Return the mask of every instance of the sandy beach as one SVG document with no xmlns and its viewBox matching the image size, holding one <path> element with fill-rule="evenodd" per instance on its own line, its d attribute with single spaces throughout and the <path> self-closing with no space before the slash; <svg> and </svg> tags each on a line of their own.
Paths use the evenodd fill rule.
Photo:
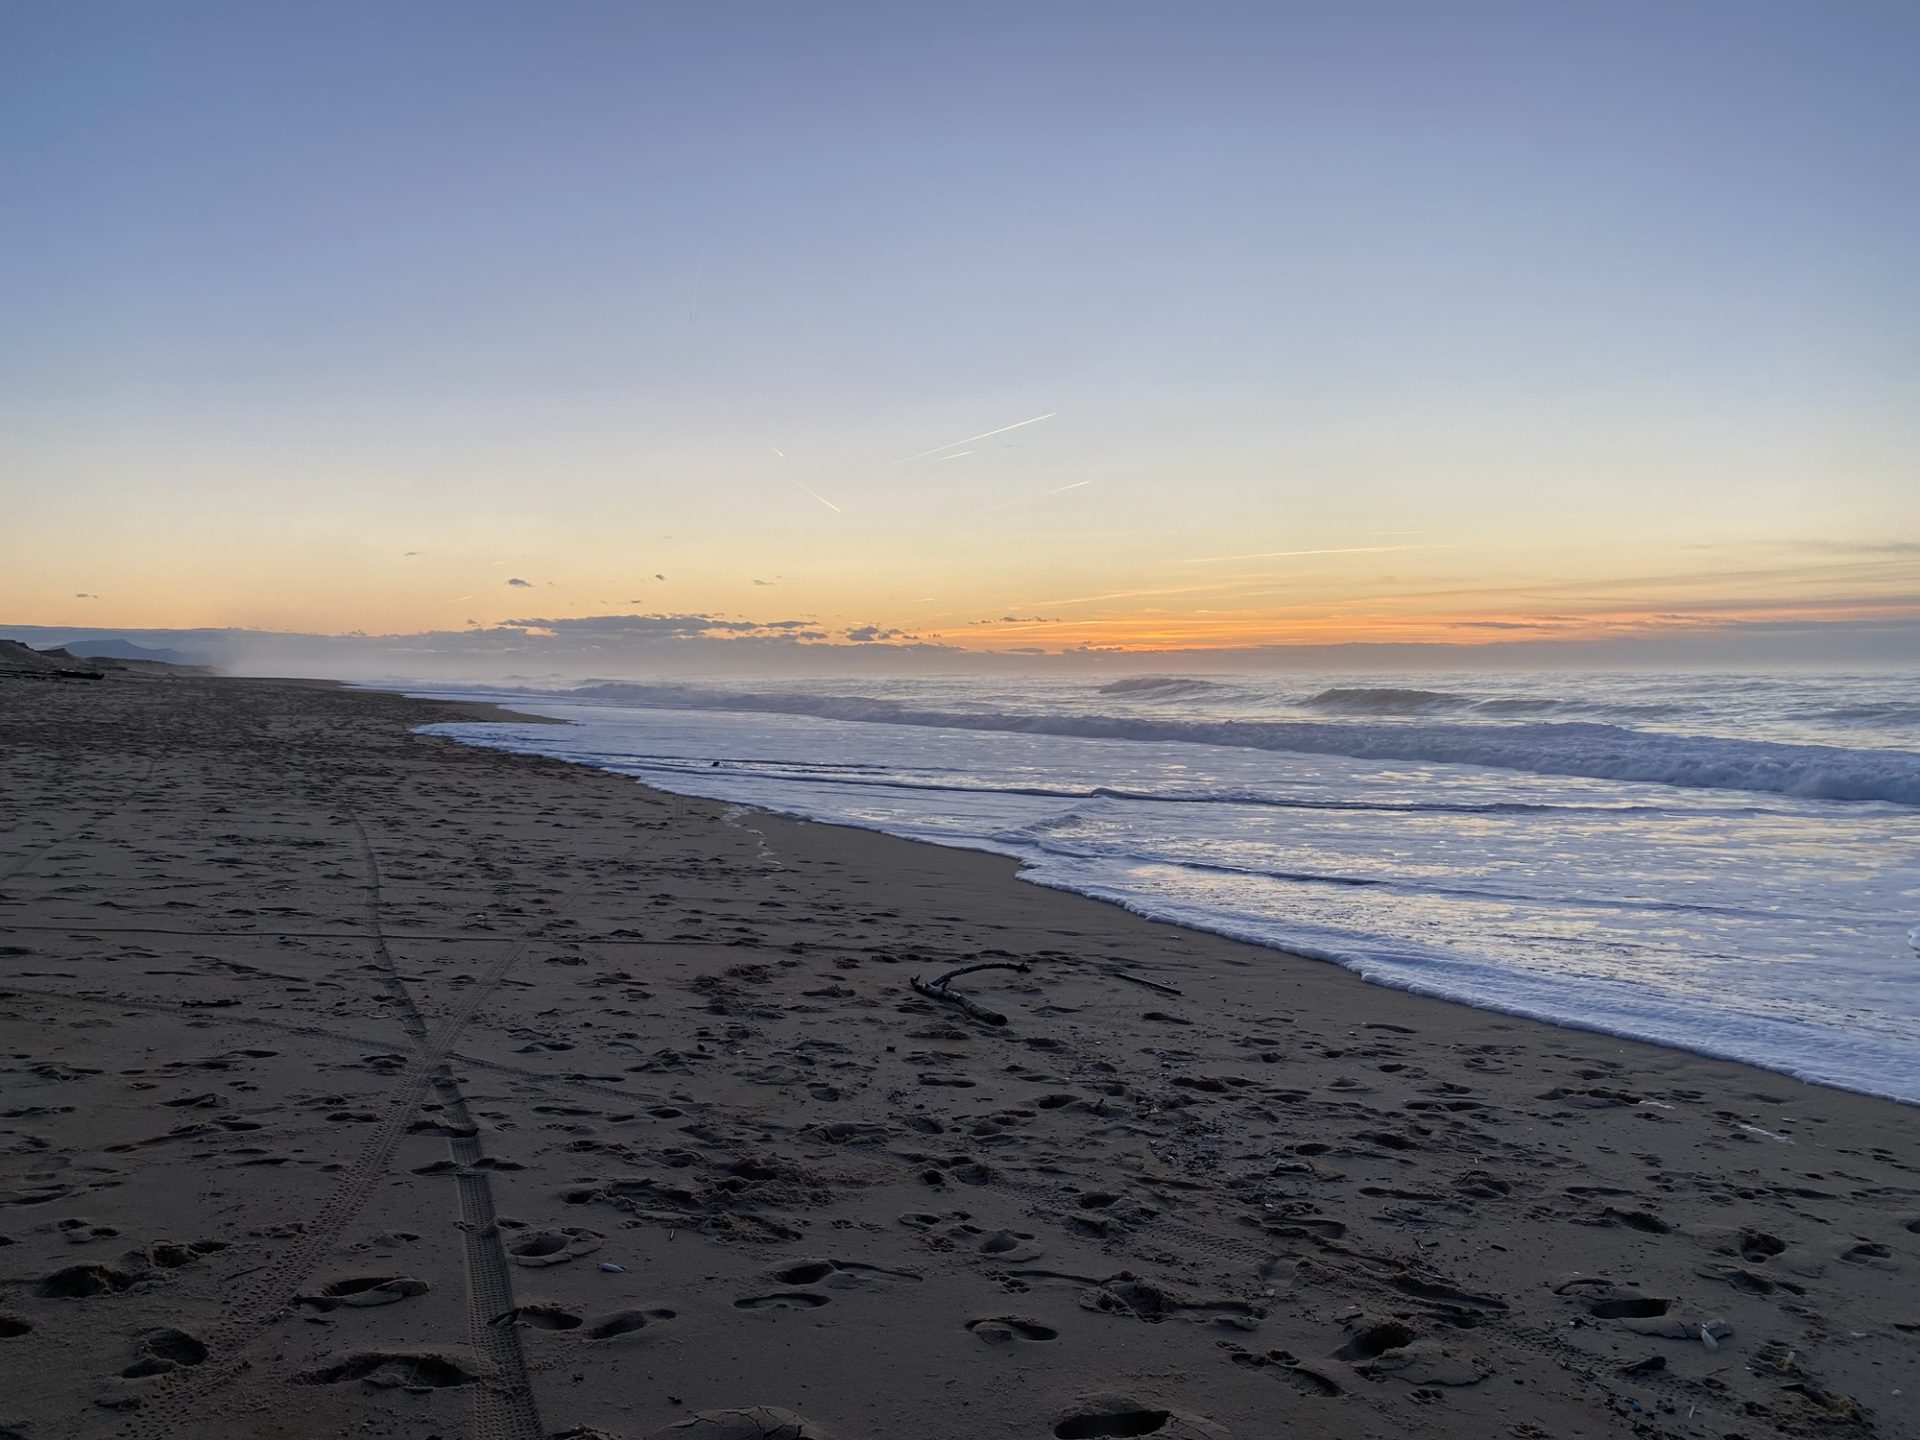
<svg viewBox="0 0 1920 1440">
<path fill-rule="evenodd" d="M 1920 1435 L 1920 1114 L 1754 1069 L 1373 988 L 1336 967 L 1144 921 L 1115 907 L 1017 882 L 1009 861 L 681 799 L 605 773 L 412 735 L 412 725 L 498 713 L 313 684 L 208 679 L 153 670 L 92 680 L 0 676 L 0 1440 L 191 1437 L 902 1437 L 1459 1437 Z"/>
</svg>

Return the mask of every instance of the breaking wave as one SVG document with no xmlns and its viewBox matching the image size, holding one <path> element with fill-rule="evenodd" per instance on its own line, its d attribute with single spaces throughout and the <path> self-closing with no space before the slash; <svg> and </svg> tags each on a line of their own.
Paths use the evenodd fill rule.
<svg viewBox="0 0 1920 1440">
<path fill-rule="evenodd" d="M 1191 677 L 1165 676 L 1139 676 L 1116 680 L 1098 687 L 1099 694 L 1151 699 L 1186 698 L 1218 692 L 1229 688 L 1217 682 Z"/>
<path fill-rule="evenodd" d="M 1600 722 L 1475 723 L 1173 719 L 1159 716 L 1002 711 L 957 711 L 879 697 L 796 690 L 734 690 L 695 685 L 606 683 L 570 692 L 568 697 L 661 708 L 797 715 L 841 721 L 1138 742 L 1179 742 L 1352 758 L 1467 765 L 1536 774 L 1792 796 L 1796 798 L 1920 806 L 1920 751 L 1874 750 L 1640 731 Z M 1442 691 L 1321 692 L 1404 697 L 1445 697 Z"/>
</svg>

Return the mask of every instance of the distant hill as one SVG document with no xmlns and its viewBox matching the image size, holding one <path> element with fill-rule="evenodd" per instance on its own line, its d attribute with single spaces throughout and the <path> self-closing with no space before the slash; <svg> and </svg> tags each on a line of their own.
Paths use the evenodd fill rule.
<svg viewBox="0 0 1920 1440">
<path fill-rule="evenodd" d="M 0 673 L 45 678 L 78 677 L 98 679 L 104 672 L 63 650 L 41 652 L 14 641 L 0 640 Z"/>
<path fill-rule="evenodd" d="M 63 648 L 71 654 L 78 657 L 145 661 L 190 666 L 204 663 L 194 656 L 168 648 L 143 646 L 127 639 L 115 637 L 102 639 L 71 641 Z"/>
</svg>

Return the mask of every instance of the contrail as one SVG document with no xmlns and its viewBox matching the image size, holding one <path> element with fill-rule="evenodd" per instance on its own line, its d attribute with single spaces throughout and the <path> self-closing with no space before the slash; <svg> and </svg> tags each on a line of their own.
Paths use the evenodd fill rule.
<svg viewBox="0 0 1920 1440">
<path fill-rule="evenodd" d="M 943 463 L 970 455 L 977 452 L 971 449 L 968 449 L 955 454 L 943 456 L 939 459 L 931 463 Z"/>
<path fill-rule="evenodd" d="M 769 445 L 769 449 L 777 456 L 783 459 L 787 458 L 784 453 L 776 446 Z"/>
<path fill-rule="evenodd" d="M 793 479 L 792 483 L 820 503 L 836 513 L 844 513 L 839 507 L 797 479 Z"/>
<path fill-rule="evenodd" d="M 890 468 L 929 456 L 983 439 L 1053 418 L 1059 412 L 1048 413 L 1004 427 L 943 445 L 889 463 L 880 468 Z"/>
<path fill-rule="evenodd" d="M 1039 498 L 1080 488 L 1096 483 L 1090 480 L 1084 480 L 1045 491 L 1039 497 L 1023 496 L 989 508 L 985 513 L 992 513 L 1024 503 L 1033 498 Z"/>
</svg>

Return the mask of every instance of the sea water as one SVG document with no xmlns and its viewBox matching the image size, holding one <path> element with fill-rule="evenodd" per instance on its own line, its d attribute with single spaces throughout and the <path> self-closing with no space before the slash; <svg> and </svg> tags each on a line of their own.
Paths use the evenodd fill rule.
<svg viewBox="0 0 1920 1440">
<path fill-rule="evenodd" d="M 1738 1059 L 1817 1081 L 1920 1103 L 1920 678 L 1912 676 L 1431 675 L 930 680 L 586 685 L 564 690 L 459 691 L 571 722 L 567 725 L 455 724 L 428 727 L 466 741 L 598 766 L 662 789 L 1012 856 L 1027 880 L 1114 902 L 1144 915 L 1333 961 L 1377 982 L 1488 1008 Z"/>
</svg>

